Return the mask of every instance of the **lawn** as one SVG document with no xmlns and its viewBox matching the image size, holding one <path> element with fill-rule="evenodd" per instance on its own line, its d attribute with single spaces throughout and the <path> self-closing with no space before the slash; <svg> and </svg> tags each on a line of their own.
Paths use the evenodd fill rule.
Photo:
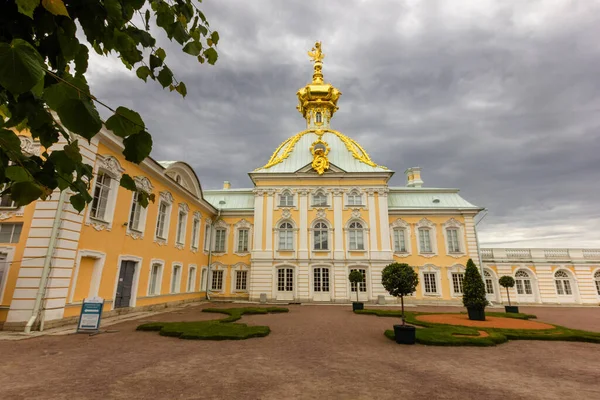
<svg viewBox="0 0 600 400">
<path fill-rule="evenodd" d="M 204 312 L 227 314 L 229 316 L 219 320 L 180 322 L 161 322 L 149 323 L 138 326 L 136 330 L 145 331 L 159 331 L 159 335 L 166 336 L 177 337 L 182 339 L 201 340 L 242 340 L 257 337 L 262 337 L 267 336 L 270 332 L 269 326 L 250 326 L 240 323 L 233 323 L 246 314 L 288 313 L 288 308 L 271 307 L 267 308 L 249 307 L 245 308 L 231 308 L 225 309 L 213 308 L 203 309 Z"/>
</svg>

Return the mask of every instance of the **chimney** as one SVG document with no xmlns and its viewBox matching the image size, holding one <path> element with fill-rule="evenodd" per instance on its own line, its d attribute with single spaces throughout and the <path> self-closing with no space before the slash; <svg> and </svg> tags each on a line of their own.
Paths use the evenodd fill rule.
<svg viewBox="0 0 600 400">
<path fill-rule="evenodd" d="M 406 186 L 409 187 L 422 187 L 423 182 L 421 179 L 421 168 L 419 167 L 411 167 L 411 168 L 406 169 L 405 174 L 407 178 L 407 182 Z"/>
<path fill-rule="evenodd" d="M 229 181 L 224 181 L 223 185 L 223 189 L 226 190 L 231 188 L 231 185 Z"/>
</svg>

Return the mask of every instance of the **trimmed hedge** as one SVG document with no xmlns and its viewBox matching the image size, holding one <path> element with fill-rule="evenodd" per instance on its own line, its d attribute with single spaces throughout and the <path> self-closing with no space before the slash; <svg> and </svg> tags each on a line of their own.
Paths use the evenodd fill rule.
<svg viewBox="0 0 600 400">
<path fill-rule="evenodd" d="M 249 326 L 245 324 L 237 323 L 231 323 L 240 319 L 242 315 L 247 314 L 283 313 L 290 311 L 286 308 L 273 307 L 265 308 L 247 307 L 249 308 L 211 309 L 204 309 L 203 312 L 222 313 L 230 316 L 220 320 L 180 322 L 157 322 L 145 324 L 138 326 L 136 330 L 145 331 L 158 331 L 161 336 L 177 337 L 182 339 L 199 340 L 242 340 L 255 337 L 262 337 L 267 336 L 270 332 L 269 326 Z"/>
</svg>

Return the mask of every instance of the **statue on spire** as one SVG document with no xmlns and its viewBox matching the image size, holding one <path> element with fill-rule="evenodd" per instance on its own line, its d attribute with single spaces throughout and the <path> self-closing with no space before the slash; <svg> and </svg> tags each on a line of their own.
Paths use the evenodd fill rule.
<svg viewBox="0 0 600 400">
<path fill-rule="evenodd" d="M 321 42 L 319 41 L 315 43 L 315 44 L 311 51 L 308 52 L 308 54 L 311 59 L 311 61 L 318 62 L 322 62 L 322 61 L 325 56 L 326 55 L 322 53 L 321 48 Z"/>
</svg>

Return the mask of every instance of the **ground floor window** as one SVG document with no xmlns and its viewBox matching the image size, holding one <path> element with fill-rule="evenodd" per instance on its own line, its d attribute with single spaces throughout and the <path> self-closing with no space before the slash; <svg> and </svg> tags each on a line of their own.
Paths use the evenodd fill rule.
<svg viewBox="0 0 600 400">
<path fill-rule="evenodd" d="M 286 291 L 290 292 L 293 291 L 293 282 L 294 272 L 293 268 L 279 268 L 278 271 L 278 291 L 282 292 Z"/>
<path fill-rule="evenodd" d="M 211 290 L 219 291 L 222 290 L 223 284 L 223 271 L 221 270 L 212 270 L 212 275 Z"/>
<path fill-rule="evenodd" d="M 555 274 L 555 283 L 558 295 L 572 295 L 572 291 L 571 284 L 568 274 L 564 271 L 557 271 Z"/>
<path fill-rule="evenodd" d="M 362 274 L 363 278 L 362 282 L 356 283 L 351 283 L 351 292 L 356 292 L 358 287 L 359 292 L 365 292 L 367 291 L 366 284 L 366 270 L 364 269 L 353 269 L 349 271 L 351 272 L 354 271 L 358 271 Z"/>
<path fill-rule="evenodd" d="M 486 292 L 488 294 L 494 294 L 494 287 L 492 277 L 489 271 L 484 271 L 484 273 Z"/>
<path fill-rule="evenodd" d="M 237 271 L 236 272 L 236 291 L 243 291 L 247 290 L 247 271 L 241 270 Z"/>
<path fill-rule="evenodd" d="M 594 276 L 596 288 L 598 295 L 600 295 L 600 270 L 599 270 L 595 272 Z"/>
<path fill-rule="evenodd" d="M 424 288 L 424 292 L 427 294 L 437 294 L 436 274 L 431 272 L 429 273 L 423 273 Z"/>
<path fill-rule="evenodd" d="M 190 267 L 189 272 L 188 278 L 187 289 L 188 292 L 192 292 L 195 290 L 196 272 L 196 267 Z"/>
<path fill-rule="evenodd" d="M 155 295 L 160 294 L 160 278 L 162 265 L 158 263 L 152 264 L 150 278 L 149 295 Z"/>
<path fill-rule="evenodd" d="M 314 292 L 329 292 L 329 268 L 314 268 L 313 275 L 314 281 L 313 279 L 313 284 Z"/>
<path fill-rule="evenodd" d="M 463 287 L 464 273 L 452 273 L 452 281 L 454 294 L 463 294 Z"/>
<path fill-rule="evenodd" d="M 530 295 L 534 293 L 533 292 L 530 278 L 529 274 L 525 271 L 520 270 L 515 275 L 515 281 L 518 294 L 522 295 L 526 294 Z"/>
<path fill-rule="evenodd" d="M 201 272 L 201 281 L 200 283 L 201 287 L 201 291 L 205 291 L 207 288 L 207 279 L 206 275 L 207 273 L 207 269 L 205 268 L 203 268 Z"/>
<path fill-rule="evenodd" d="M 175 265 L 177 266 L 173 266 L 173 273 L 171 283 L 171 293 L 178 293 L 180 290 L 181 269 L 181 266 Z"/>
</svg>

